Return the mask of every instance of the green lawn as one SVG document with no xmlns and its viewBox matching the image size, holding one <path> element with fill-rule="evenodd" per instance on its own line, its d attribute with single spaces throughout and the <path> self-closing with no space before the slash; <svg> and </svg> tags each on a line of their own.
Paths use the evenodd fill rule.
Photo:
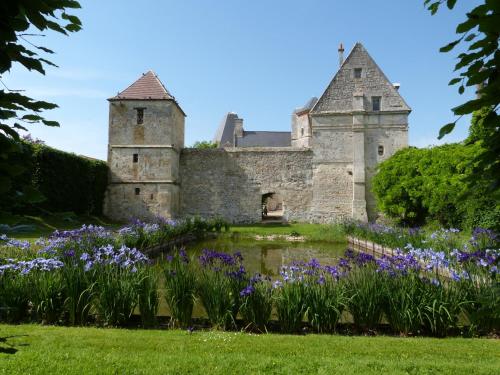
<svg viewBox="0 0 500 375">
<path fill-rule="evenodd" d="M 130 374 L 149 373 L 153 374 L 192 373 L 217 374 L 280 373 L 297 374 L 315 373 L 323 374 L 498 374 L 500 369 L 500 341 L 491 339 L 464 339 L 460 338 L 442 339 L 382 337 L 357 337 L 322 335 L 293 336 L 272 334 L 264 335 L 254 335 L 230 332 L 195 332 L 191 334 L 183 331 L 139 330 L 53 327 L 34 325 L 0 325 L 0 373 L 11 374 Z M 16 351 L 12 354 L 4 353 Z"/>
</svg>

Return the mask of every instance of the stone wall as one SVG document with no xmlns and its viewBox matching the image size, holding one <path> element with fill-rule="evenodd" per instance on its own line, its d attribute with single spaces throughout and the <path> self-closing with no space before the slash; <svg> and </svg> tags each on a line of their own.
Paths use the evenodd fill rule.
<svg viewBox="0 0 500 375">
<path fill-rule="evenodd" d="M 312 181 L 312 151 L 303 149 L 281 148 L 251 148 L 239 149 L 229 148 L 207 150 L 183 149 L 180 156 L 181 216 L 199 215 L 203 217 L 220 216 L 232 222 L 256 222 L 261 220 L 261 202 L 263 193 L 279 193 L 283 199 L 284 216 L 287 221 L 311 221 Z"/>
<path fill-rule="evenodd" d="M 151 218 L 157 214 L 169 218 L 177 216 L 179 209 L 179 192 L 178 179 L 179 153 L 184 144 L 184 115 L 176 103 L 171 100 L 124 100 L 110 101 L 108 160 L 110 171 L 109 184 L 105 200 L 104 213 L 109 217 L 116 220 L 127 220 L 131 218 Z M 137 108 L 142 108 L 144 112 L 142 125 L 137 123 Z"/>
</svg>

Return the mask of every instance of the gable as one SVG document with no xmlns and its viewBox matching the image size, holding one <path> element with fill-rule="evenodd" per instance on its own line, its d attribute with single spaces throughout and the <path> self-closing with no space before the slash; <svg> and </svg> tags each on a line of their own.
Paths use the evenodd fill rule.
<svg viewBox="0 0 500 375">
<path fill-rule="evenodd" d="M 412 111 L 402 97 L 368 53 L 360 42 L 356 44 L 312 110 L 310 114 L 316 114 L 336 112 L 340 113 L 353 111 L 353 98 L 355 94 L 363 94 L 364 98 L 364 110 L 371 110 L 370 101 L 372 96 L 381 97 L 381 111 Z M 361 78 L 355 78 L 355 69 L 361 68 Z"/>
</svg>

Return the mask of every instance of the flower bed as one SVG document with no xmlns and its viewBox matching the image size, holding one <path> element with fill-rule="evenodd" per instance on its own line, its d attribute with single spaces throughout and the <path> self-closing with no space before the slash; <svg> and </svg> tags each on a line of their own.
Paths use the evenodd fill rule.
<svg viewBox="0 0 500 375">
<path fill-rule="evenodd" d="M 0 319 L 7 322 L 36 321 L 57 324 L 94 324 L 106 326 L 123 326 L 129 324 L 134 313 L 140 315 L 143 327 L 157 326 L 157 315 L 161 289 L 165 289 L 165 298 L 171 312 L 171 326 L 191 327 L 194 303 L 198 299 L 206 312 L 210 325 L 219 329 L 246 329 L 263 332 L 272 327 L 288 333 L 300 332 L 305 328 L 320 332 L 335 332 L 340 324 L 350 324 L 358 332 L 375 332 L 382 326 L 397 334 L 444 336 L 461 332 L 472 334 L 487 334 L 500 329 L 500 292 L 498 272 L 499 250 L 489 247 L 493 234 L 486 232 L 478 234 L 464 248 L 440 251 L 408 245 L 392 254 L 376 258 L 369 254 L 349 251 L 337 264 L 323 265 L 314 259 L 284 266 L 278 278 L 274 280 L 260 274 L 250 275 L 245 270 L 241 253 L 228 254 L 206 249 L 198 258 L 189 257 L 184 250 L 174 251 L 153 265 L 145 254 L 130 245 L 148 246 L 166 237 L 157 233 L 159 224 L 136 223 L 115 235 L 100 227 L 84 227 L 77 231 L 57 232 L 48 239 L 38 241 L 36 253 L 31 247 L 2 237 L 6 251 L 17 250 L 25 259 L 3 259 L 0 268 Z M 451 278 L 435 271 L 446 269 Z"/>
</svg>

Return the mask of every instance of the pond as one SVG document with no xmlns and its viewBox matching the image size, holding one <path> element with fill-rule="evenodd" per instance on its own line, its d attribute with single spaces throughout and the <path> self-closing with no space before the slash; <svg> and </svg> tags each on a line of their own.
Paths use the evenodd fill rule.
<svg viewBox="0 0 500 375">
<path fill-rule="evenodd" d="M 347 244 L 316 242 L 317 243 L 305 242 L 273 241 L 246 239 L 216 238 L 215 239 L 202 241 L 188 247 L 187 250 L 190 254 L 200 254 L 203 249 L 210 249 L 222 252 L 231 253 L 238 251 L 242 253 L 244 266 L 249 274 L 259 273 L 273 277 L 278 275 L 282 265 L 286 265 L 296 261 L 308 261 L 314 257 L 322 264 L 334 264 L 344 254 Z"/>
<path fill-rule="evenodd" d="M 278 276 L 282 266 L 292 263 L 294 261 L 308 261 L 313 258 L 317 259 L 322 265 L 332 265 L 337 263 L 339 258 L 343 256 L 347 247 L 347 243 L 304 242 L 276 241 L 219 237 L 219 238 L 206 240 L 186 246 L 186 251 L 191 255 L 195 256 L 200 255 L 203 249 L 210 249 L 222 252 L 233 253 L 239 251 L 243 257 L 243 263 L 247 271 L 250 275 L 258 272 L 264 275 L 274 277 Z M 206 316 L 201 305 L 197 303 L 194 308 L 193 317 L 199 317 Z M 164 316 L 169 314 L 168 308 L 163 297 L 162 297 L 159 314 Z"/>
</svg>

